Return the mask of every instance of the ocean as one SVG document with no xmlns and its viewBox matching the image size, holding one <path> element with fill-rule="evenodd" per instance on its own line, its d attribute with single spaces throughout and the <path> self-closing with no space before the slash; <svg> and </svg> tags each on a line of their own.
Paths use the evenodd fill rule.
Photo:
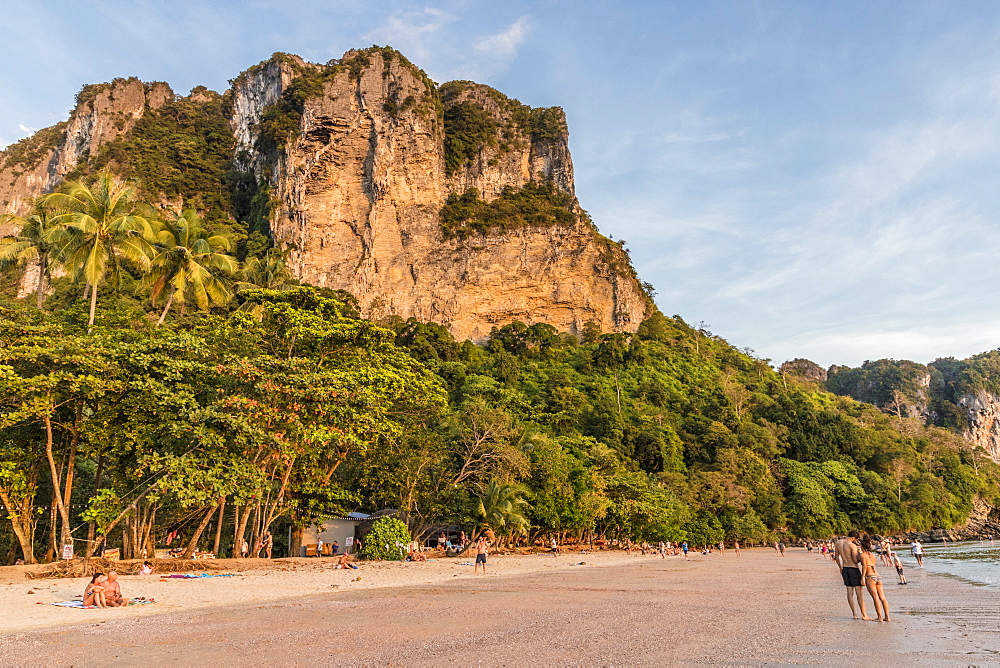
<svg viewBox="0 0 1000 668">
<path fill-rule="evenodd" d="M 1000 540 L 988 541 L 970 541 L 941 544 L 924 544 L 924 570 L 933 573 L 957 578 L 977 586 L 1000 589 Z M 896 549 L 904 565 L 904 575 L 917 567 L 916 559 L 912 556 L 908 544 Z"/>
</svg>

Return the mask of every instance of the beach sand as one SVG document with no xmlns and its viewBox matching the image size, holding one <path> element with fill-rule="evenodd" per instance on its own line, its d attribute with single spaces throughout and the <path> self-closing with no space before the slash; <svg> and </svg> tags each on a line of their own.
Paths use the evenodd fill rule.
<svg viewBox="0 0 1000 668">
<path fill-rule="evenodd" d="M 305 663 L 422 665 L 448 663 L 493 665 L 532 664 L 818 664 L 879 663 L 1000 665 L 1000 630 L 995 612 L 997 592 L 911 568 L 906 572 L 911 584 L 900 587 L 883 567 L 893 621 L 886 623 L 852 621 L 837 570 L 828 559 L 793 548 L 783 558 L 763 549 L 692 556 L 692 560 L 609 553 L 492 557 L 488 576 L 474 576 L 466 559 L 441 559 L 419 564 L 365 563 L 359 571 L 335 571 L 326 560 L 280 560 L 229 578 L 160 581 L 157 576 L 122 576 L 125 595 L 155 597 L 157 604 L 109 610 L 76 610 L 36 604 L 67 599 L 83 590 L 84 581 L 0 579 L 0 664 L 199 665 L 234 661 L 255 665 L 284 665 Z"/>
</svg>

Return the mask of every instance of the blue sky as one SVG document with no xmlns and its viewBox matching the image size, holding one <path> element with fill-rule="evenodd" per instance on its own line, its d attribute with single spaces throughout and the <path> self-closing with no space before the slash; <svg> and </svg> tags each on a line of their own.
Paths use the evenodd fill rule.
<svg viewBox="0 0 1000 668">
<path fill-rule="evenodd" d="M 440 82 L 458 78 L 481 81 L 534 106 L 561 105 L 568 114 L 579 198 L 605 233 L 627 241 L 641 276 L 656 287 L 658 306 L 775 362 L 805 356 L 825 366 L 888 357 L 926 362 L 941 356 L 963 357 L 1000 346 L 1000 220 L 1000 2 L 843 1 L 834 3 L 753 1 L 627 2 L 568 1 L 494 2 L 250 1 L 0 0 L 0 22 L 8 60 L 0 71 L 0 146 L 65 118 L 80 86 L 122 76 L 168 81 L 181 94 L 200 84 L 222 91 L 233 76 L 280 49 L 322 63 L 353 47 L 389 43 Z"/>
</svg>

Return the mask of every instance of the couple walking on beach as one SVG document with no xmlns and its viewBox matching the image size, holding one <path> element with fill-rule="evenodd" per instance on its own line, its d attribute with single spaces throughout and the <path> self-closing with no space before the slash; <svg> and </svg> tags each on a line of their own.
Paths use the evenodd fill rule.
<svg viewBox="0 0 1000 668">
<path fill-rule="evenodd" d="M 890 622 L 888 605 L 883 589 L 882 581 L 875 568 L 876 558 L 872 551 L 871 539 L 866 536 L 858 542 L 860 537 L 858 531 L 850 531 L 846 537 L 836 541 L 834 558 L 839 567 L 844 584 L 847 588 L 847 597 L 854 619 Z M 863 594 L 862 584 L 868 589 L 874 603 L 876 615 L 874 619 L 867 615 Z"/>
</svg>

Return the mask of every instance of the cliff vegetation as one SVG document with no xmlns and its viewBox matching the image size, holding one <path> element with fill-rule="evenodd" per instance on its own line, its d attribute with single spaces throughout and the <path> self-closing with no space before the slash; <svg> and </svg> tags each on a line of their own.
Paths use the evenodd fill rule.
<svg viewBox="0 0 1000 668">
<path fill-rule="evenodd" d="M 576 222 L 576 215 L 574 211 L 575 197 L 558 189 L 549 181 L 532 181 L 519 190 L 507 186 L 497 198 L 490 202 L 480 199 L 477 189 L 470 189 L 461 194 L 451 194 L 441 211 L 440 216 L 442 229 L 446 237 L 466 238 L 474 234 L 485 235 L 506 233 L 525 227 L 548 227 L 556 225 L 570 226 Z"/>
</svg>

